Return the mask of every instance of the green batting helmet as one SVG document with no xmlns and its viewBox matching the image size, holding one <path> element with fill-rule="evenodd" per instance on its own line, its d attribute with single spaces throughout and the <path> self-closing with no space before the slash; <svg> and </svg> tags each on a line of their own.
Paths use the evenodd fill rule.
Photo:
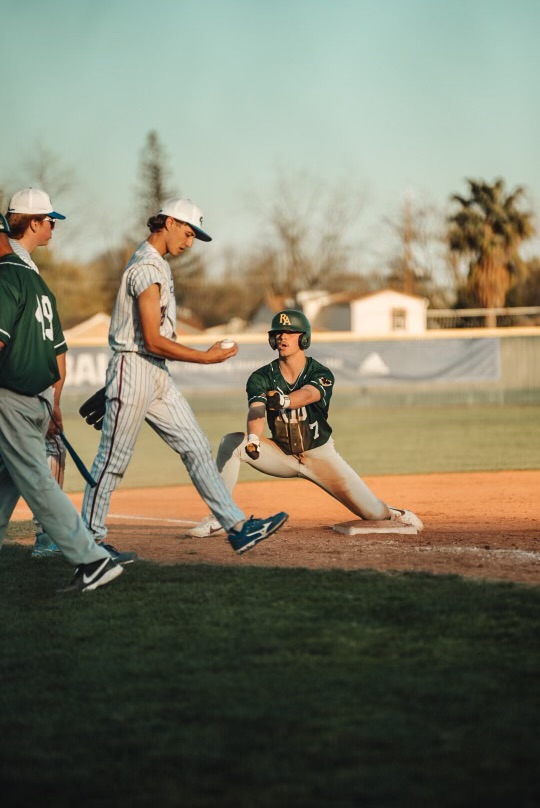
<svg viewBox="0 0 540 808">
<path fill-rule="evenodd" d="M 271 348 L 275 350 L 277 347 L 276 334 L 282 332 L 296 332 L 300 333 L 299 342 L 299 347 L 303 350 L 309 348 L 311 340 L 311 327 L 309 321 L 305 315 L 300 311 L 292 309 L 286 309 L 279 312 L 273 317 L 270 330 L 268 333 L 268 338 Z"/>
</svg>

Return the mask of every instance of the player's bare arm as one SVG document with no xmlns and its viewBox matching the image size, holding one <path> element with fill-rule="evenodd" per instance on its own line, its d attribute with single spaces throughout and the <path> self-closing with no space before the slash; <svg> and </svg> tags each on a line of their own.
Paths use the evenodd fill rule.
<svg viewBox="0 0 540 808">
<path fill-rule="evenodd" d="M 64 352 L 56 356 L 60 378 L 54 385 L 52 385 L 54 393 L 53 410 L 53 416 L 56 422 L 56 425 L 51 419 L 47 432 L 47 438 L 57 434 L 59 429 L 63 429 L 63 422 L 60 404 L 61 395 L 66 376 L 66 353 Z"/>
<path fill-rule="evenodd" d="M 245 449 L 247 455 L 253 460 L 257 460 L 260 455 L 260 442 L 266 423 L 266 408 L 264 404 L 260 402 L 255 402 L 249 406 L 247 421 L 247 443 Z"/>
<path fill-rule="evenodd" d="M 160 333 L 161 314 L 160 305 L 160 290 L 158 284 L 152 284 L 138 296 L 137 302 L 140 321 L 146 350 L 153 355 L 161 357 L 165 359 L 202 364 L 211 364 L 220 363 L 234 356 L 238 351 L 238 347 L 235 343 L 231 348 L 221 348 L 220 342 L 216 342 L 205 352 L 173 341 Z"/>
<path fill-rule="evenodd" d="M 247 420 L 247 434 L 256 435 L 260 438 L 263 434 L 266 422 L 266 406 L 260 402 L 256 402 L 251 404 L 248 411 Z"/>
<path fill-rule="evenodd" d="M 304 407 L 321 399 L 320 391 L 312 385 L 308 384 L 298 390 L 285 395 L 279 391 L 267 391 L 267 409 L 275 411 L 282 409 L 297 409 Z"/>
<path fill-rule="evenodd" d="M 289 394 L 290 408 L 296 409 L 318 401 L 321 399 L 321 393 L 315 386 L 308 384 Z"/>
</svg>

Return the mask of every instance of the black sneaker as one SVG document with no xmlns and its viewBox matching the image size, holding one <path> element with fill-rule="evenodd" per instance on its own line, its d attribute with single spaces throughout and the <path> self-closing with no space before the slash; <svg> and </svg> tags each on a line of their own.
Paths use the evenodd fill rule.
<svg viewBox="0 0 540 808">
<path fill-rule="evenodd" d="M 97 541 L 96 543 L 107 551 L 113 560 L 122 565 L 129 564 L 139 560 L 138 556 L 135 552 L 119 551 L 116 547 L 103 541 Z"/>
<path fill-rule="evenodd" d="M 76 568 L 75 573 L 70 585 L 66 588 L 58 591 L 65 592 L 81 592 L 94 590 L 101 586 L 105 585 L 113 580 L 124 572 L 122 566 L 110 558 L 103 558 L 89 564 L 84 564 L 80 565 Z"/>
<path fill-rule="evenodd" d="M 267 538 L 277 531 L 288 519 L 288 513 L 281 512 L 266 519 L 256 519 L 252 517 L 246 521 L 240 531 L 230 530 L 228 537 L 233 549 L 240 554 L 250 549 L 263 540 Z"/>
</svg>

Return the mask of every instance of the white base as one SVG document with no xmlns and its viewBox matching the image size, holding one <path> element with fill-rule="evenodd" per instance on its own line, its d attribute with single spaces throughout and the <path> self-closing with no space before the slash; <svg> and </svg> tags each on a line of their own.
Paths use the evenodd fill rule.
<svg viewBox="0 0 540 808">
<path fill-rule="evenodd" d="M 417 528 L 412 526 L 404 526 L 389 520 L 374 521 L 376 520 L 354 520 L 333 525 L 333 529 L 338 532 L 348 535 L 381 533 L 384 534 L 410 534 L 414 535 L 418 533 Z"/>
</svg>

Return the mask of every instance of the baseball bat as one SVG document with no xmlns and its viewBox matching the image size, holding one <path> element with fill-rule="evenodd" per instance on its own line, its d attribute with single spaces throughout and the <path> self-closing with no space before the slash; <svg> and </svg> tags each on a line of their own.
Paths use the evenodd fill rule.
<svg viewBox="0 0 540 808">
<path fill-rule="evenodd" d="M 68 440 L 65 434 L 61 429 L 57 432 L 65 445 L 78 470 L 87 483 L 93 488 L 97 486 L 97 483 L 91 475 L 84 463 L 78 454 Z"/>
<path fill-rule="evenodd" d="M 64 432 L 60 428 L 56 420 L 53 415 L 52 409 L 48 400 L 40 396 L 38 396 L 46 405 L 51 419 L 55 425 L 58 431 L 58 433 L 65 445 L 78 470 L 87 483 L 93 488 L 97 486 L 97 483 L 91 475 L 83 461 L 68 440 Z"/>
</svg>

